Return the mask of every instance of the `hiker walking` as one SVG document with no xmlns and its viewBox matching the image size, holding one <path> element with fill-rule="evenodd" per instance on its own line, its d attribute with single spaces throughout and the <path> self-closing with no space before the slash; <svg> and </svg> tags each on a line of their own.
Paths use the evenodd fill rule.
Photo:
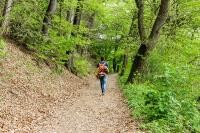
<svg viewBox="0 0 200 133">
<path fill-rule="evenodd" d="M 101 61 L 97 64 L 97 71 L 96 75 L 97 77 L 100 81 L 101 88 L 102 92 L 102 95 L 106 95 L 105 94 L 107 83 L 107 75 L 109 71 L 108 67 L 108 63 L 104 60 L 104 57 L 101 57 Z"/>
</svg>

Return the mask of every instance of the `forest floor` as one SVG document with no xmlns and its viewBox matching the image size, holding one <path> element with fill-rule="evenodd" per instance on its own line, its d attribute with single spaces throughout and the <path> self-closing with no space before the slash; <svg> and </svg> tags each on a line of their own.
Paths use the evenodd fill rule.
<svg viewBox="0 0 200 133">
<path fill-rule="evenodd" d="M 60 75 L 53 74 L 51 69 L 50 69 L 44 64 L 38 64 L 31 55 L 23 52 L 17 47 L 11 43 L 8 43 L 7 50 L 7 55 L 5 59 L 1 60 L 0 65 L 0 132 L 23 133 L 135 133 L 139 132 L 135 121 L 131 117 L 127 105 L 117 84 L 117 75 L 115 74 L 109 75 L 108 80 L 108 88 L 105 96 L 101 96 L 100 85 L 99 81 L 92 76 L 84 79 L 81 79 L 73 75 L 66 71 Z"/>
<path fill-rule="evenodd" d="M 43 129 L 44 132 L 51 132 L 53 128 L 54 132 L 60 132 L 64 131 L 72 133 L 101 133 L 131 133 L 136 132 L 136 128 L 135 123 L 130 116 L 130 114 L 126 105 L 123 100 L 123 98 L 119 89 L 116 85 L 116 75 L 110 75 L 108 83 L 108 90 L 105 96 L 101 96 L 101 92 L 99 87 L 99 81 L 95 80 L 94 77 L 89 78 L 89 85 L 80 89 L 77 93 L 78 97 L 71 98 L 69 101 L 63 103 L 58 109 L 55 114 L 55 118 L 48 120 L 52 123 Z"/>
</svg>

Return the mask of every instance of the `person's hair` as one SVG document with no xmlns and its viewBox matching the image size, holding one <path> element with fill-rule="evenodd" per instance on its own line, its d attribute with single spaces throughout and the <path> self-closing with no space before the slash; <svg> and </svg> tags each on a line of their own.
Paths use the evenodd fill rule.
<svg viewBox="0 0 200 133">
<path fill-rule="evenodd" d="M 104 61 L 104 57 L 101 57 L 101 61 Z"/>
</svg>

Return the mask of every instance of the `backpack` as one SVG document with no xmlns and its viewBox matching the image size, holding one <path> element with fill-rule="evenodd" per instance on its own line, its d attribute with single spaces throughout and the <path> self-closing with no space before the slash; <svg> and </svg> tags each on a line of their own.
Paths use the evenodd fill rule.
<svg viewBox="0 0 200 133">
<path fill-rule="evenodd" d="M 100 76 L 104 76 L 108 73 L 108 69 L 105 63 L 99 63 L 98 72 L 99 77 Z"/>
</svg>

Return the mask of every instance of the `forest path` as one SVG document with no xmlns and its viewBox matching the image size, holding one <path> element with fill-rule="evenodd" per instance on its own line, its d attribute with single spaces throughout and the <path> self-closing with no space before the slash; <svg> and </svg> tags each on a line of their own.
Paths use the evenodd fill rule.
<svg viewBox="0 0 200 133">
<path fill-rule="evenodd" d="M 99 82 L 95 77 L 91 77 L 87 80 L 89 84 L 77 91 L 76 97 L 72 97 L 64 102 L 56 109 L 54 117 L 47 119 L 46 122 L 47 122 L 40 132 L 50 133 L 54 132 L 59 133 L 136 133 L 136 124 L 132 119 L 129 112 L 128 108 L 123 99 L 122 94 L 116 82 L 117 74 L 113 74 L 108 76 L 108 85 L 106 95 L 102 96 L 101 95 L 100 87 Z"/>
<path fill-rule="evenodd" d="M 117 84 L 117 74 L 108 75 L 108 85 L 106 95 L 102 97 L 101 93 L 99 80 L 96 79 L 95 76 L 90 76 L 85 79 L 81 79 L 66 71 L 59 75 L 52 73 L 52 70 L 44 64 L 37 64 L 33 56 L 20 50 L 20 48 L 13 44 L 8 42 L 7 47 L 7 56 L 0 63 L 0 133 L 134 133 L 138 132 L 136 129 L 136 123 L 131 119 L 130 112 L 119 88 Z"/>
</svg>

